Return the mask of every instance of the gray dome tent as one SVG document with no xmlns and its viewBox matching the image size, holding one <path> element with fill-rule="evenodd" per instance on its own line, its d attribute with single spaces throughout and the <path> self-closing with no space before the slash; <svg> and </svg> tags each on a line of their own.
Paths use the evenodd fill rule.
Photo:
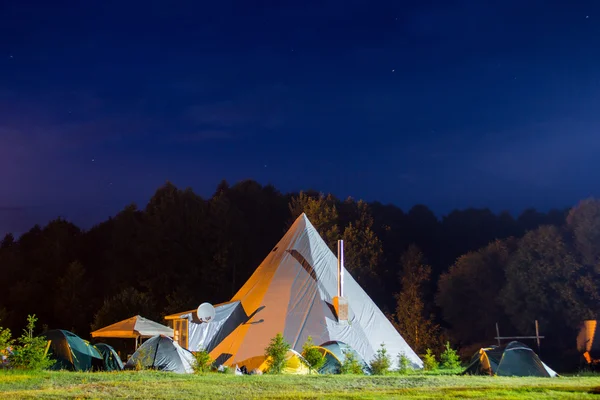
<svg viewBox="0 0 600 400">
<path fill-rule="evenodd" d="M 480 349 L 472 358 L 470 364 L 462 374 L 481 375 L 518 376 L 557 377 L 556 372 L 551 369 L 539 359 L 538 355 L 530 348 L 522 343 L 513 341 L 503 346 L 495 346 Z"/>
<path fill-rule="evenodd" d="M 162 335 L 158 335 L 149 339 L 140 346 L 127 362 L 125 366 L 126 369 L 134 369 L 137 367 L 182 373 L 193 373 L 193 366 L 195 362 L 193 354 L 189 351 L 183 348 L 169 337 Z"/>
</svg>

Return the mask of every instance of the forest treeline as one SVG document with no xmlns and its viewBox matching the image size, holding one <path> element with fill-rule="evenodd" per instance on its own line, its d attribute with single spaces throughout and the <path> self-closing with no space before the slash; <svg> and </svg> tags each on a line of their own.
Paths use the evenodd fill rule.
<svg viewBox="0 0 600 400">
<path fill-rule="evenodd" d="M 159 188 L 143 209 L 131 204 L 111 218 L 85 231 L 63 219 L 55 219 L 43 227 L 35 226 L 16 240 L 10 233 L 0 242 L 0 275 L 2 279 L 0 303 L 0 325 L 19 332 L 28 314 L 35 313 L 46 327 L 68 329 L 87 339 L 91 330 L 137 314 L 160 321 L 165 314 L 192 309 L 205 301 L 216 303 L 228 301 L 263 260 L 297 216 L 304 212 L 333 250 L 338 239 L 345 239 L 346 267 L 420 355 L 427 348 L 438 350 L 445 339 L 468 351 L 494 342 L 496 321 L 504 334 L 533 335 L 535 319 L 539 321 L 544 348 L 560 350 L 562 355 L 575 349 L 575 331 L 582 319 L 595 318 L 600 304 L 600 200 L 588 199 L 572 208 L 544 213 L 529 209 L 515 218 L 508 212 L 496 214 L 487 209 L 456 210 L 439 219 L 428 207 L 418 204 L 406 212 L 395 206 L 344 199 L 311 191 L 283 194 L 271 186 L 248 180 L 231 186 L 223 181 L 209 199 L 202 198 L 189 189 L 181 190 L 169 182 Z"/>
</svg>

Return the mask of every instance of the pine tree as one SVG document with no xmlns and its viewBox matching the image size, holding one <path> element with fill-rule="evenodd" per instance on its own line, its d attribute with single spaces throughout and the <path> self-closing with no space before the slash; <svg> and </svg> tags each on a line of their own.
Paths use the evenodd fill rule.
<svg viewBox="0 0 600 400">
<path fill-rule="evenodd" d="M 439 326 L 434 323 L 432 316 L 425 315 L 425 307 L 422 292 L 425 285 L 429 280 L 431 269 L 424 261 L 421 251 L 416 246 L 411 245 L 403 256 L 401 262 L 402 266 L 401 275 L 401 291 L 396 294 L 397 305 L 395 317 L 396 317 L 395 325 L 404 338 L 414 351 L 418 353 L 428 347 L 439 347 L 439 337 L 438 339 Z"/>
</svg>

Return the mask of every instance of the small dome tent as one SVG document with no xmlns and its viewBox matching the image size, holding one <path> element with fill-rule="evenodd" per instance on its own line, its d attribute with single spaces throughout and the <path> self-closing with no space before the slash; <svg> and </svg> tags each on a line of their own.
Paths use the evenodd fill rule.
<svg viewBox="0 0 600 400">
<path fill-rule="evenodd" d="M 93 346 L 99 351 L 104 361 L 103 369 L 107 371 L 119 371 L 124 369 L 124 365 L 119 356 L 112 346 L 102 343 L 98 343 Z"/>
<path fill-rule="evenodd" d="M 286 354 L 286 362 L 281 374 L 302 375 L 307 375 L 311 373 L 311 371 L 307 361 L 296 350 L 290 349 Z M 258 368 L 262 373 L 268 372 L 269 366 L 269 361 L 270 357 L 267 357 Z"/>
<path fill-rule="evenodd" d="M 354 349 L 344 342 L 338 341 L 330 341 L 324 343 L 319 346 L 319 350 L 325 355 L 326 361 L 323 367 L 318 371 L 322 374 L 336 374 L 341 373 L 341 367 L 346 358 L 346 354 L 351 353 L 361 366 L 365 374 L 371 374 L 371 370 L 369 366 L 359 354 Z"/>
<path fill-rule="evenodd" d="M 94 369 L 101 369 L 103 364 L 103 358 L 97 349 L 93 346 L 73 333 L 65 330 L 50 330 L 41 335 L 50 341 L 49 351 L 50 357 L 57 362 L 50 368 L 54 370 L 88 371 Z"/>
<path fill-rule="evenodd" d="M 134 369 L 137 367 L 182 373 L 193 373 L 193 366 L 195 362 L 193 354 L 189 351 L 183 348 L 171 338 L 163 335 L 159 335 L 151 338 L 144 342 L 129 359 L 125 366 L 126 369 Z"/>
<path fill-rule="evenodd" d="M 481 375 L 518 376 L 556 377 L 557 373 L 551 369 L 539 359 L 538 355 L 530 348 L 522 343 L 513 341 L 503 346 L 494 346 L 487 348 L 482 348 L 473 356 L 469 365 L 462 374 Z"/>
</svg>

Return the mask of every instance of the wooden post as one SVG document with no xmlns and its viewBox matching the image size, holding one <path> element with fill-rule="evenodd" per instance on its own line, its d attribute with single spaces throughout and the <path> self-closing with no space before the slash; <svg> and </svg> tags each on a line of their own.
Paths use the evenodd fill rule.
<svg viewBox="0 0 600 400">
<path fill-rule="evenodd" d="M 500 340 L 499 327 L 497 321 L 496 324 L 496 330 L 497 334 L 498 346 L 500 346 L 501 345 Z"/>
<path fill-rule="evenodd" d="M 540 351 L 540 342 L 539 329 L 538 320 L 535 320 L 536 338 L 538 349 L 538 354 Z"/>
</svg>

